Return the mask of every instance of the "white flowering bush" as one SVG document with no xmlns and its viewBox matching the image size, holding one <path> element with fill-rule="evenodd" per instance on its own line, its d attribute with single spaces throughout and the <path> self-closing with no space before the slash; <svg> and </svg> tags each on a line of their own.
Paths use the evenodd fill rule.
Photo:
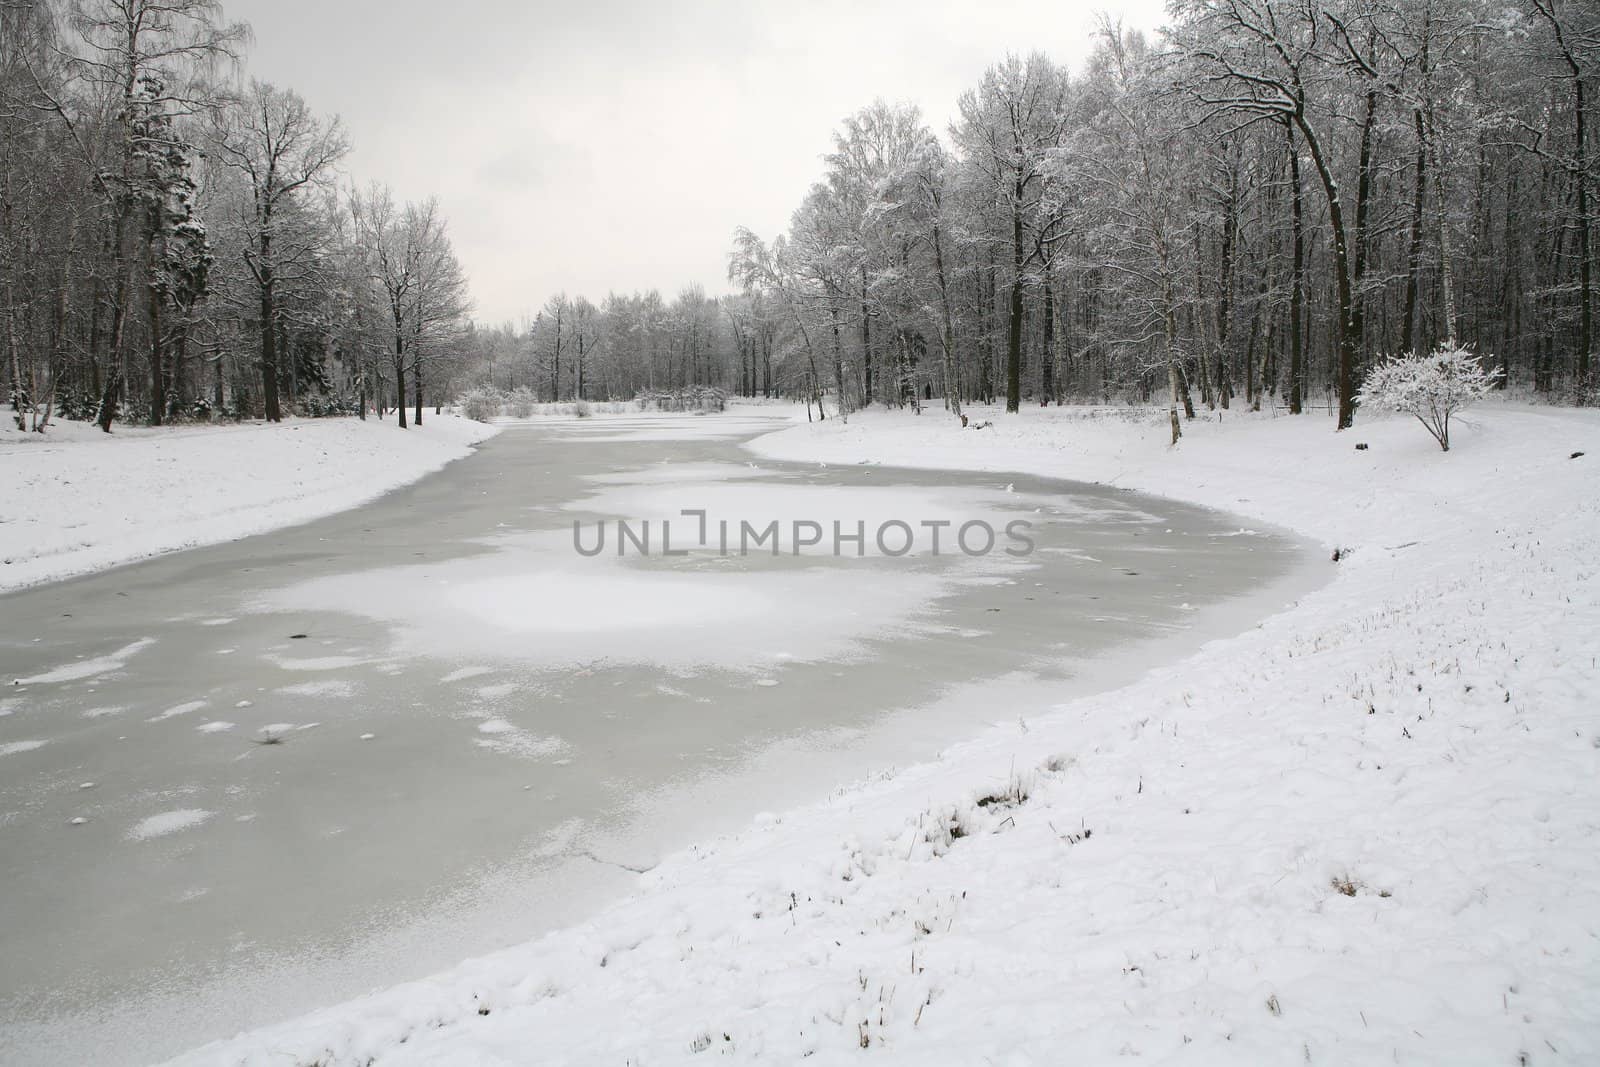
<svg viewBox="0 0 1600 1067">
<path fill-rule="evenodd" d="M 1477 357 L 1462 347 L 1445 345 L 1426 355 L 1405 354 L 1385 360 L 1369 372 L 1356 399 L 1364 406 L 1408 413 L 1417 418 L 1445 451 L 1449 450 L 1449 431 L 1452 416 L 1470 404 L 1485 397 L 1495 385 L 1500 375 L 1499 370 L 1485 371 Z"/>
</svg>

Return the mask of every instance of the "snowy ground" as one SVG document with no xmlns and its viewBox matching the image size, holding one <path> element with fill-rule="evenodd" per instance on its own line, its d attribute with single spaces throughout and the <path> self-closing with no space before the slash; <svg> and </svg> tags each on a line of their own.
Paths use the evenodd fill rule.
<svg viewBox="0 0 1600 1067">
<path fill-rule="evenodd" d="M 1107 411 L 1031 411 L 982 431 L 960 430 L 939 414 L 864 416 L 787 430 L 756 443 L 765 456 L 1036 472 L 1152 490 L 1298 529 L 1341 551 L 1330 583 L 1286 612 L 1117 691 L 1058 705 L 1045 690 L 994 708 L 995 728 L 932 763 L 894 772 L 675 857 L 642 876 L 638 894 L 583 925 L 454 970 L 190 1054 L 182 1064 L 488 1064 L 694 1061 L 705 1052 L 770 1062 L 836 1062 L 868 1052 L 902 1063 L 1180 1062 L 1185 1063 L 1600 1063 L 1600 645 L 1600 421 L 1594 413 L 1487 405 L 1458 428 L 1452 453 L 1442 455 L 1414 422 L 1369 420 L 1336 437 L 1325 418 L 1241 417 L 1192 424 L 1177 450 L 1165 448 L 1161 422 Z"/>
<path fill-rule="evenodd" d="M 391 423 L 349 418 L 287 421 L 278 425 L 257 424 L 151 429 L 119 426 L 110 436 L 87 424 L 56 420 L 45 435 L 0 429 L 0 592 L 88 572 L 177 549 L 219 542 L 303 522 L 358 505 L 466 455 L 474 443 L 496 433 L 494 428 L 451 415 L 429 415 L 422 426 L 401 432 Z"/>
</svg>

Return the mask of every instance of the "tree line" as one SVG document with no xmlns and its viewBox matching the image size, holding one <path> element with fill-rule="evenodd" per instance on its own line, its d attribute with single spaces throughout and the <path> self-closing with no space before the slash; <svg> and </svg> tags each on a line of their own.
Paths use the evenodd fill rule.
<svg viewBox="0 0 1600 1067">
<path fill-rule="evenodd" d="M 819 177 L 780 235 L 735 232 L 728 273 L 739 293 L 711 302 L 695 289 L 666 304 L 654 293 L 590 302 L 558 298 L 521 330 L 505 327 L 477 340 L 502 375 L 516 372 L 550 397 L 621 395 L 644 384 L 715 384 L 739 392 L 829 398 L 842 414 L 870 403 L 918 404 L 937 395 L 958 415 L 963 401 L 1152 400 L 1171 406 L 1174 437 L 1197 406 L 1322 406 L 1350 426 L 1362 377 L 1382 356 L 1455 345 L 1474 350 L 1507 383 L 1551 397 L 1595 402 L 1594 155 L 1591 113 L 1600 75 L 1600 6 L 1575 0 L 1178 0 L 1158 40 L 1103 20 L 1092 55 L 1077 75 L 1042 54 L 1005 57 L 959 98 L 949 127 L 936 133 L 914 106 L 876 102 L 843 121 Z"/>
<path fill-rule="evenodd" d="M 1180 0 L 1158 42 L 1102 20 L 1092 58 L 1077 77 L 1042 54 L 1006 57 L 960 98 L 946 137 L 936 136 L 913 107 L 876 103 L 846 120 L 787 232 L 767 242 L 746 230 L 736 234 L 730 275 L 782 319 L 779 351 L 799 358 L 811 389 L 830 388 L 844 407 L 942 394 L 957 413 L 962 399 L 1046 402 L 1132 395 L 1171 404 L 1174 436 L 1195 405 L 1325 404 L 1350 426 L 1361 377 L 1380 355 L 1466 344 L 1512 381 L 1538 392 L 1594 400 L 1593 165 L 1589 114 L 1600 74 L 1600 7 L 1557 0 L 1500 3 L 1427 0 Z"/>
<path fill-rule="evenodd" d="M 700 285 L 690 285 L 669 300 L 656 290 L 626 294 L 610 293 L 598 305 L 586 297 L 557 293 L 524 323 L 475 327 L 467 346 L 467 368 L 460 377 L 464 382 L 500 393 L 522 393 L 541 401 L 626 399 L 658 392 L 679 392 L 699 387 L 727 390 L 746 397 L 778 395 L 784 388 L 774 369 L 778 328 L 760 294 L 710 297 Z"/>
<path fill-rule="evenodd" d="M 285 413 L 393 412 L 401 426 L 447 395 L 467 331 L 468 289 L 437 202 L 398 203 L 381 183 L 356 190 L 339 171 L 350 145 L 338 118 L 319 115 L 293 90 L 243 76 L 248 25 L 225 20 L 218 0 L 0 0 L 0 313 L 4 318 L 6 398 L 18 428 L 44 429 L 53 414 L 95 420 L 107 432 L 119 418 L 155 424 L 184 418 L 257 417 L 277 422 Z"/>
</svg>

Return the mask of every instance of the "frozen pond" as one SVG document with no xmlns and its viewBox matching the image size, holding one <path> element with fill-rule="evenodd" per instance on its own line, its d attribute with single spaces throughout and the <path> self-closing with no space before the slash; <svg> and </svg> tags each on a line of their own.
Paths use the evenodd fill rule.
<svg viewBox="0 0 1600 1067">
<path fill-rule="evenodd" d="M 363 508 L 311 524 L 0 598 L 0 679 L 0 763 L 0 1063 L 34 1065 L 147 1063 L 208 1040 L 432 971 L 582 918 L 666 852 L 782 805 L 806 802 L 876 767 L 919 760 L 989 724 L 1042 713 L 1041 681 L 1057 696 L 1195 646 L 1202 630 L 1246 625 L 1314 582 L 1308 548 L 1269 531 L 1243 531 L 1228 516 L 1109 489 L 1018 477 L 753 462 L 739 444 L 772 424 L 732 415 L 620 418 L 510 427 L 471 458 Z M 952 547 L 954 529 L 977 520 L 1031 522 L 1032 554 L 970 556 Z M 719 520 L 783 530 L 781 551 L 719 552 Z M 652 522 L 652 554 L 616 555 L 616 518 Z M 675 550 L 699 538 L 687 508 L 706 512 L 710 548 L 662 555 L 659 522 L 671 518 Z M 905 556 L 885 555 L 872 533 L 899 519 L 922 540 Z M 868 531 L 862 554 L 833 555 L 833 522 Z M 817 522 L 823 543 L 792 551 L 794 523 Z M 574 550 L 574 519 L 589 547 L 606 522 L 606 551 L 590 558 Z"/>
</svg>

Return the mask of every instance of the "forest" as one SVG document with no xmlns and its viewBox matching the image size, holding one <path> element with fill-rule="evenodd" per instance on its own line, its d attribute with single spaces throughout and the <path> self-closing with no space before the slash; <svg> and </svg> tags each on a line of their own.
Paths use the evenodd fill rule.
<svg viewBox="0 0 1600 1067">
<path fill-rule="evenodd" d="M 0 1 L 0 287 L 9 407 L 19 429 L 45 429 L 53 416 L 96 421 L 107 431 L 119 419 L 155 425 L 184 420 L 394 411 L 402 426 L 408 397 L 420 421 L 424 398 L 439 398 L 450 386 L 427 381 L 430 370 L 454 365 L 469 327 L 467 283 L 437 201 L 398 203 L 383 184 L 357 189 L 338 170 L 351 145 L 338 119 L 317 114 L 295 90 L 244 77 L 242 63 L 250 27 L 226 20 L 217 0 L 88 0 L 67 5 L 43 0 Z"/>
<path fill-rule="evenodd" d="M 3 0 L 0 4 L 0 271 L 9 405 L 19 427 L 42 428 L 53 414 L 101 423 L 391 412 L 401 423 L 470 389 L 540 400 L 612 400 L 694 386 L 823 402 L 837 415 L 867 406 L 982 403 L 1157 402 L 1190 416 L 1197 406 L 1326 410 L 1350 426 L 1365 372 L 1387 355 L 1459 346 L 1475 353 L 1507 386 L 1564 402 L 1596 401 L 1592 112 L 1600 75 L 1600 7 L 1566 0 L 1177 0 L 1155 39 L 1101 19 L 1090 59 L 1075 72 L 1041 52 L 1004 56 L 958 99 L 944 128 L 909 104 L 875 101 L 842 121 L 785 233 L 732 233 L 726 294 L 527 295 L 539 312 L 519 323 L 473 324 L 468 284 L 437 201 L 401 203 L 380 183 L 358 188 L 339 169 L 351 145 L 338 119 L 319 114 L 293 90 L 244 77 L 248 26 L 227 22 L 217 0 Z"/>
<path fill-rule="evenodd" d="M 1458 345 L 1477 353 L 1505 385 L 1562 401 L 1595 402 L 1591 114 L 1600 66 L 1600 8 L 1548 0 L 1495 3 L 1268 0 L 1180 0 L 1157 41 L 1102 19 L 1091 60 L 1076 74 L 1041 53 L 1004 57 L 956 102 L 954 119 L 941 132 L 911 105 L 875 102 L 841 122 L 817 180 L 780 235 L 736 231 L 728 274 L 738 293 L 714 301 L 692 288 L 667 303 L 656 293 L 552 300 L 528 327 L 480 333 L 478 379 L 551 397 L 624 395 L 635 388 L 711 383 L 745 395 L 830 396 L 830 407 L 978 402 L 1157 401 L 1192 415 L 1196 405 L 1325 409 L 1350 426 L 1365 371 L 1384 356 Z"/>
</svg>

